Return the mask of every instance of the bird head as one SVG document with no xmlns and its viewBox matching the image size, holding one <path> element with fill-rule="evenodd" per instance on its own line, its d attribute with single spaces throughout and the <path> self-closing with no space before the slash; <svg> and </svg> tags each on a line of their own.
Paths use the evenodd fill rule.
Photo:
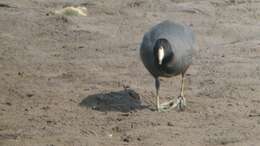
<svg viewBox="0 0 260 146">
<path fill-rule="evenodd" d="M 171 61 L 172 57 L 173 59 L 173 54 L 171 46 L 168 40 L 166 39 L 158 39 L 155 44 L 154 47 L 154 51 L 153 49 L 154 53 L 155 63 L 159 65 L 160 66 L 167 64 L 167 62 Z"/>
</svg>

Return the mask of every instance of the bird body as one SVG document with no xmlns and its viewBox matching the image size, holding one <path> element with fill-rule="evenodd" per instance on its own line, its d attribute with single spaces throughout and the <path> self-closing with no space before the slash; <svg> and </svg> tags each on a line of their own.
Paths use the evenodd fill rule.
<svg viewBox="0 0 260 146">
<path fill-rule="evenodd" d="M 186 71 L 192 62 L 192 58 L 193 50 L 195 47 L 195 38 L 193 33 L 190 27 L 179 24 L 172 21 L 166 20 L 152 27 L 149 31 L 145 33 L 140 47 L 140 55 L 143 63 L 147 70 L 152 74 L 155 79 L 155 83 L 157 98 L 157 107 L 159 111 L 165 108 L 165 106 L 169 107 L 172 103 L 159 105 L 159 90 L 160 84 L 159 77 L 170 77 L 175 76 L 181 74 L 182 76 L 182 82 L 180 98 L 175 106 L 180 106 L 181 109 L 184 106 L 185 102 L 183 95 L 184 81 L 184 75 Z"/>
<path fill-rule="evenodd" d="M 192 62 L 192 58 L 193 50 L 195 42 L 194 35 L 191 30 L 188 26 L 184 26 L 168 20 L 167 20 L 160 23 L 151 28 L 150 31 L 146 32 L 143 38 L 143 40 L 141 44 L 140 53 L 141 58 L 145 66 L 151 74 L 155 77 L 160 77 L 158 76 L 166 77 L 170 77 L 178 75 L 181 73 L 186 71 L 189 66 Z M 167 39 L 171 46 L 171 50 L 165 53 L 165 56 L 167 56 L 167 53 L 173 53 L 173 59 L 168 63 L 164 65 L 164 69 L 162 69 L 158 66 L 154 60 L 156 60 L 156 56 L 154 56 L 154 46 L 156 42 L 159 39 Z"/>
</svg>

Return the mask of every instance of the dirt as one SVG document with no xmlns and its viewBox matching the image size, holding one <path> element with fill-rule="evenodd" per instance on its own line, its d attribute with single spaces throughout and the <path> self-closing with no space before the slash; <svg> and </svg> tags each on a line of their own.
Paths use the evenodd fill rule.
<svg viewBox="0 0 260 146">
<path fill-rule="evenodd" d="M 124 145 L 135 146 L 226 146 L 260 146 L 260 16 L 260 2 L 256 0 L 247 1 L 243 0 L 202 0 L 109 0 L 0 0 L 0 7 L 0 146 L 120 146 Z M 187 110 L 180 112 L 174 109 L 168 112 L 154 112 L 155 93 L 154 80 L 141 63 L 138 50 L 144 33 L 152 26 L 166 19 L 170 19 L 183 24 L 190 25 L 196 35 L 197 47 L 192 66 L 188 69 L 185 81 L 185 96 L 187 100 Z M 179 96 L 180 76 L 169 79 L 162 78 L 161 98 L 166 101 L 169 96 Z M 88 11 L 87 16 L 67 16 L 55 15 L 51 13 L 66 6 L 85 6 Z"/>
</svg>

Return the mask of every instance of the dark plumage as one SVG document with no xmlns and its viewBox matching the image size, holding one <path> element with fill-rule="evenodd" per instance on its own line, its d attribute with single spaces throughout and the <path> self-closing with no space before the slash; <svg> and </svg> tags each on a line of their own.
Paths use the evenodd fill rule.
<svg viewBox="0 0 260 146">
<path fill-rule="evenodd" d="M 151 28 L 148 32 L 146 32 L 141 43 L 140 54 L 143 64 L 152 75 L 155 79 L 155 83 L 157 96 L 157 106 L 158 110 L 163 110 L 167 108 L 178 106 L 181 109 L 183 109 L 185 105 L 185 100 L 183 96 L 183 81 L 184 75 L 186 71 L 192 62 L 192 58 L 193 50 L 195 47 L 195 40 L 194 35 L 190 27 L 186 26 L 168 20 L 160 23 Z M 160 105 L 159 102 L 159 90 L 160 84 L 159 77 L 170 77 L 182 74 L 182 80 L 181 93 L 178 101 L 174 106 L 172 101 L 168 103 Z"/>
</svg>

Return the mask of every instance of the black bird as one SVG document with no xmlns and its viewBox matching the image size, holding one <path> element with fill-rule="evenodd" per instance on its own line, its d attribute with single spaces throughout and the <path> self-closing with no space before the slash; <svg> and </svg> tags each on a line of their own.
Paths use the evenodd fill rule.
<svg viewBox="0 0 260 146">
<path fill-rule="evenodd" d="M 146 68 L 152 75 L 155 79 L 156 94 L 157 106 L 157 111 L 163 111 L 168 110 L 177 106 L 179 110 L 184 110 L 186 104 L 186 100 L 185 100 L 183 91 L 184 87 L 184 77 L 185 73 L 191 64 L 192 60 L 193 51 L 195 47 L 195 38 L 193 33 L 190 27 L 176 23 L 172 21 L 167 20 L 158 24 L 153 27 L 147 32 L 145 34 L 142 41 L 140 51 L 140 55 L 143 63 Z M 181 83 L 181 88 L 180 95 L 177 99 L 176 103 L 172 100 L 166 103 L 160 104 L 159 99 L 159 94 L 160 82 L 159 77 L 169 77 L 176 76 L 180 74 L 182 78 Z"/>
</svg>

